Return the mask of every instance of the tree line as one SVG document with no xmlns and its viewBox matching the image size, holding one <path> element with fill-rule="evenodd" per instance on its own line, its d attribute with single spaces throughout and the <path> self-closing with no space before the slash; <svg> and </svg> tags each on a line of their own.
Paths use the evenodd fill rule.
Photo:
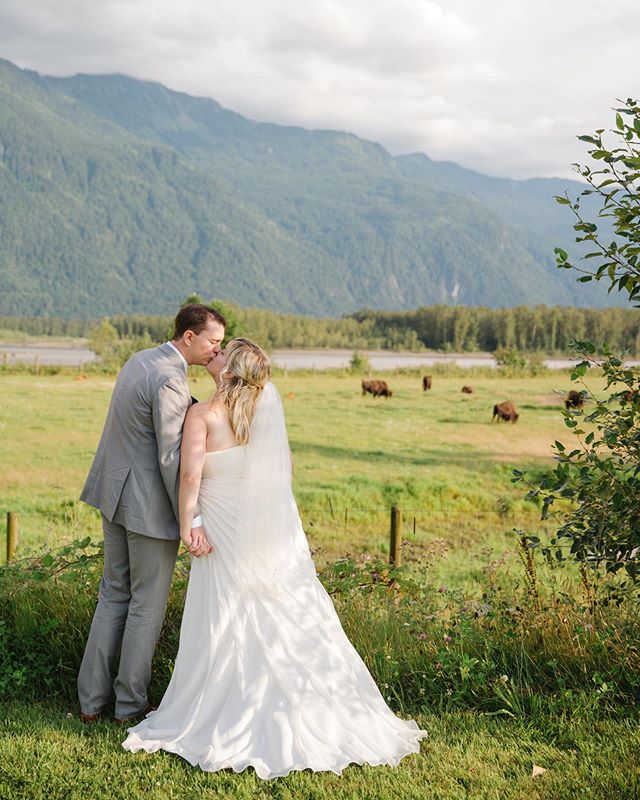
<svg viewBox="0 0 640 800">
<path fill-rule="evenodd" d="M 544 352 L 549 354 L 565 352 L 574 339 L 606 342 L 615 351 L 627 350 L 632 355 L 640 355 L 640 315 L 635 308 L 608 308 L 602 309 L 537 305 L 495 309 L 483 307 L 434 305 L 403 312 L 364 309 L 341 318 L 317 318 L 279 313 L 264 309 L 244 308 L 220 301 L 223 312 L 233 321 L 231 328 L 234 334 L 242 333 L 254 339 L 267 348 L 318 347 L 420 350 L 424 348 L 455 352 L 511 350 Z M 0 316 L 0 328 L 38 336 L 88 337 L 101 321 L 94 319 L 81 320 L 56 317 L 20 317 Z M 172 318 L 168 316 L 140 315 L 118 315 L 107 318 L 121 339 L 136 339 L 148 336 L 152 342 L 165 341 L 170 334 Z"/>
</svg>

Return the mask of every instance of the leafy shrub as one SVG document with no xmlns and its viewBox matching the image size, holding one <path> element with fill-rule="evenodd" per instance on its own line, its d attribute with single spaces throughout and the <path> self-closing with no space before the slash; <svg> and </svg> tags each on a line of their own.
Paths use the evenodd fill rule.
<svg viewBox="0 0 640 800">
<path fill-rule="evenodd" d="M 595 347 L 590 343 L 578 343 L 575 349 L 585 357 L 573 370 L 572 378 L 583 383 L 585 393 L 593 409 L 589 414 L 577 414 L 571 410 L 563 411 L 564 421 L 576 439 L 575 448 L 569 448 L 559 441 L 555 441 L 557 467 L 545 475 L 537 486 L 531 484 L 527 499 L 542 499 L 542 518 L 554 517 L 560 523 L 556 535 L 542 551 L 549 556 L 553 550 L 558 561 L 567 557 L 563 552 L 562 540 L 569 540 L 569 557 L 592 569 L 595 575 L 604 576 L 624 571 L 633 584 L 640 583 L 640 419 L 640 371 L 624 366 L 622 361 L 607 351 L 605 361 L 599 362 L 594 356 Z M 606 391 L 615 390 L 605 399 L 600 398 L 588 389 L 583 379 L 589 369 L 601 368 L 606 379 Z M 516 482 L 526 480 L 526 473 L 514 470 Z M 540 542 L 534 538 L 531 545 L 539 546 Z M 561 506 L 555 513 L 554 508 L 559 502 Z M 626 587 L 624 582 L 616 588 Z"/>
<path fill-rule="evenodd" d="M 580 583 L 560 590 L 541 584 L 533 551 L 527 549 L 526 569 L 513 580 L 503 559 L 488 555 L 482 571 L 480 593 L 473 599 L 431 582 L 429 561 L 395 570 L 377 558 L 342 559 L 328 566 L 320 576 L 335 604 L 345 629 L 391 706 L 409 715 L 425 707 L 480 709 L 487 712 L 523 716 L 553 709 L 578 713 L 621 711 L 640 694 L 640 656 L 636 645 L 640 631 L 635 606 L 626 602 L 619 608 L 594 608 Z M 75 704 L 76 678 L 95 605 L 101 570 L 101 548 L 85 539 L 60 550 L 0 568 L 0 697 L 40 698 L 58 695 Z M 187 561 L 180 557 L 170 596 L 163 631 L 155 656 L 151 696 L 159 699 L 168 683 L 177 650 L 187 576 Z"/>
<path fill-rule="evenodd" d="M 522 375 L 528 375 L 535 376 L 543 372 L 547 369 L 543 357 L 540 353 L 527 353 L 511 348 L 500 348 L 495 351 L 494 357 L 497 365 L 505 375 L 511 376 Z"/>
<path fill-rule="evenodd" d="M 603 345 L 604 361 L 600 364 L 595 357 L 596 347 L 591 341 L 575 342 L 575 349 L 583 360 L 573 369 L 572 379 L 581 381 L 591 367 L 602 367 L 609 393 L 607 400 L 600 399 L 584 387 L 596 407 L 579 422 L 575 414 L 565 412 L 565 424 L 573 431 L 577 446 L 571 449 L 556 440 L 555 447 L 558 466 L 544 477 L 538 486 L 530 485 L 529 498 L 542 498 L 542 517 L 547 517 L 557 500 L 565 504 L 556 517 L 560 523 L 557 534 L 543 551 L 548 556 L 554 548 L 557 560 L 565 558 L 558 540 L 569 539 L 569 557 L 591 571 L 596 578 L 607 578 L 623 570 L 633 586 L 640 583 L 640 404 L 640 371 L 623 365 L 622 358 L 615 357 L 607 345 Z M 611 291 L 626 292 L 630 301 L 636 305 L 640 302 L 640 192 L 640 105 L 630 97 L 616 112 L 615 128 L 609 132 L 618 146 L 607 145 L 604 128 L 578 138 L 591 146 L 589 153 L 594 161 L 594 167 L 573 165 L 589 186 L 577 198 L 555 197 L 559 203 L 570 208 L 575 218 L 576 241 L 591 247 L 576 266 L 563 248 L 556 248 L 557 266 L 564 269 L 574 269 L 582 273 L 577 281 L 607 280 Z M 581 208 L 581 198 L 594 194 L 600 202 L 598 217 L 612 224 L 615 238 L 608 243 L 598 231 L 598 224 L 584 218 Z M 515 470 L 515 481 L 526 479 L 523 473 Z M 604 581 L 606 600 L 612 584 Z M 529 543 L 535 547 L 541 543 L 532 536 Z M 587 432 L 581 427 L 585 423 L 595 427 Z M 626 586 L 613 583 L 614 592 Z"/>
<path fill-rule="evenodd" d="M 355 374 L 366 374 L 370 369 L 370 362 L 367 356 L 357 351 L 354 351 L 349 363 L 351 372 Z"/>
</svg>

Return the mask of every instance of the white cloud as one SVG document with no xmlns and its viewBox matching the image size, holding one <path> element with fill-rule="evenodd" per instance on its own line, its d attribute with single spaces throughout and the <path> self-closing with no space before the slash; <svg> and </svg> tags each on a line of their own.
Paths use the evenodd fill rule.
<svg viewBox="0 0 640 800">
<path fill-rule="evenodd" d="M 120 72 L 165 83 L 172 88 L 212 97 L 231 109 L 260 120 L 346 130 L 380 142 L 396 153 L 421 150 L 434 158 L 452 160 L 487 173 L 517 177 L 570 174 L 570 164 L 584 156 L 575 135 L 609 124 L 615 99 L 637 91 L 634 64 L 640 25 L 640 9 L 633 0 L 490 0 L 484 3 L 465 0 L 317 0 L 311 5 L 292 0 L 235 0 L 234 4 L 203 0 L 103 0 L 95 4 L 80 0 L 4 0 L 0 9 L 0 55 L 26 67 L 48 74 Z"/>
</svg>

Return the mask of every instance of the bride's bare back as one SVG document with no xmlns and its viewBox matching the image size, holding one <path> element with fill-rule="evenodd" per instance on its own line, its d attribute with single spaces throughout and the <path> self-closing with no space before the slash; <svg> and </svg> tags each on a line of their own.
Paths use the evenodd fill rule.
<svg viewBox="0 0 640 800">
<path fill-rule="evenodd" d="M 220 404 L 213 406 L 209 403 L 198 403 L 191 406 L 185 419 L 180 454 L 179 508 L 180 538 L 189 549 L 193 541 L 192 524 L 196 512 L 197 500 L 206 454 L 234 448 L 238 444 L 230 424 L 226 407 Z M 189 551 L 196 555 L 204 555 L 211 548 L 204 548 L 205 536 L 201 536 L 203 548 Z M 202 528 L 197 526 L 198 535 L 202 534 Z"/>
</svg>

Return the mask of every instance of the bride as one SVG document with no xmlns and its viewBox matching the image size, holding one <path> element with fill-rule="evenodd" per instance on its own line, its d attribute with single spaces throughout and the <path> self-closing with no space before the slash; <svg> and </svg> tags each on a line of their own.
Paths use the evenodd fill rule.
<svg viewBox="0 0 640 800">
<path fill-rule="evenodd" d="M 212 551 L 192 561 L 177 658 L 170 683 L 158 709 L 129 731 L 123 747 L 131 752 L 166 750 L 209 772 L 229 768 L 239 772 L 251 765 L 261 779 L 283 776 L 294 770 L 332 771 L 339 774 L 347 764 L 395 765 L 407 754 L 419 752 L 419 740 L 427 735 L 414 722 L 398 719 L 387 706 L 366 667 L 344 633 L 332 603 L 316 575 L 291 488 L 291 461 L 282 405 L 277 390 L 270 381 L 270 360 L 258 346 L 246 339 L 234 339 L 208 366 L 218 386 L 211 403 L 193 405 L 185 423 L 181 455 L 180 517 L 182 539 L 188 546 L 192 521 L 198 505 Z"/>
</svg>

